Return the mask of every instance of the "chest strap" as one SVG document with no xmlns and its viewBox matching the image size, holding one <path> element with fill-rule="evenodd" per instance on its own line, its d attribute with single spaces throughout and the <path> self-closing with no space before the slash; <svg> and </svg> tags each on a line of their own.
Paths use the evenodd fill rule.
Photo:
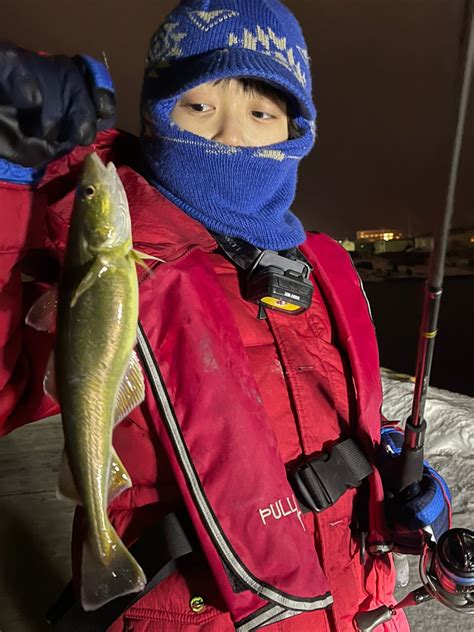
<svg viewBox="0 0 474 632">
<path fill-rule="evenodd" d="M 331 506 L 349 489 L 357 487 L 372 473 L 373 469 L 363 453 L 353 439 L 349 438 L 335 445 L 330 453 L 326 453 L 307 460 L 298 466 L 288 477 L 290 483 L 301 506 L 303 513 L 311 511 L 320 512 Z"/>
</svg>

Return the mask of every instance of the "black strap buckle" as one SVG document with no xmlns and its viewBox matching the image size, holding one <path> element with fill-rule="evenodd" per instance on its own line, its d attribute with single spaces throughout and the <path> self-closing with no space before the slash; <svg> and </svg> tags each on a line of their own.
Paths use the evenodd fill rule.
<svg viewBox="0 0 474 632">
<path fill-rule="evenodd" d="M 290 474 L 289 480 L 301 505 L 303 512 L 313 511 L 320 512 L 333 505 L 348 489 L 358 487 L 364 479 L 373 472 L 371 465 L 353 439 L 349 438 L 335 445 L 330 454 L 325 453 L 315 458 L 309 460 L 298 466 L 294 472 Z"/>
</svg>

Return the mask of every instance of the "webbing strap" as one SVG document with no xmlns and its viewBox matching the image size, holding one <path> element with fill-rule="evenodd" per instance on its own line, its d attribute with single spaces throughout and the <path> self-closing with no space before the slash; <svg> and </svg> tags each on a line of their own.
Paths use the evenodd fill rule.
<svg viewBox="0 0 474 632">
<path fill-rule="evenodd" d="M 120 615 L 169 576 L 177 567 L 177 560 L 193 551 L 193 547 L 185 531 L 182 523 L 175 514 L 171 513 L 164 517 L 159 524 L 145 531 L 139 541 L 129 549 L 144 571 L 148 581 L 143 591 L 115 599 L 97 610 L 90 612 L 85 612 L 80 604 L 75 599 L 71 582 L 67 587 L 58 600 L 47 613 L 47 622 L 53 626 L 54 632 L 105 632 Z"/>
<path fill-rule="evenodd" d="M 244 270 L 250 270 L 261 256 L 264 250 L 253 245 L 238 238 L 231 237 L 212 232 L 212 233 L 221 248 L 227 256 L 235 265 Z M 285 250 L 277 251 L 266 250 L 265 252 L 271 252 L 290 261 L 301 263 L 305 264 L 310 272 L 313 268 L 307 259 L 297 247 Z"/>
</svg>

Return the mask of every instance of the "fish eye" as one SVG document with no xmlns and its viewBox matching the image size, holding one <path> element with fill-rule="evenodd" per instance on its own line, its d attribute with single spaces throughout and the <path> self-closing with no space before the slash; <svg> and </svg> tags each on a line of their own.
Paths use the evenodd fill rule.
<svg viewBox="0 0 474 632">
<path fill-rule="evenodd" d="M 95 187 L 91 185 L 89 185 L 85 187 L 83 191 L 84 195 L 87 199 L 89 199 L 93 197 L 95 193 Z"/>
</svg>

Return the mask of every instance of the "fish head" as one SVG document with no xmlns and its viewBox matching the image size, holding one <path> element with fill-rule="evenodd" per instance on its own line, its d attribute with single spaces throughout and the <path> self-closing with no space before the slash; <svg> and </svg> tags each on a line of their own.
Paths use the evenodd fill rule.
<svg viewBox="0 0 474 632">
<path fill-rule="evenodd" d="M 76 194 L 76 204 L 83 240 L 83 246 L 90 254 L 101 254 L 117 248 L 123 246 L 124 250 L 131 248 L 131 223 L 127 198 L 123 185 L 114 164 L 110 162 L 105 166 L 101 159 L 94 152 L 85 157 L 82 175 Z"/>
</svg>

